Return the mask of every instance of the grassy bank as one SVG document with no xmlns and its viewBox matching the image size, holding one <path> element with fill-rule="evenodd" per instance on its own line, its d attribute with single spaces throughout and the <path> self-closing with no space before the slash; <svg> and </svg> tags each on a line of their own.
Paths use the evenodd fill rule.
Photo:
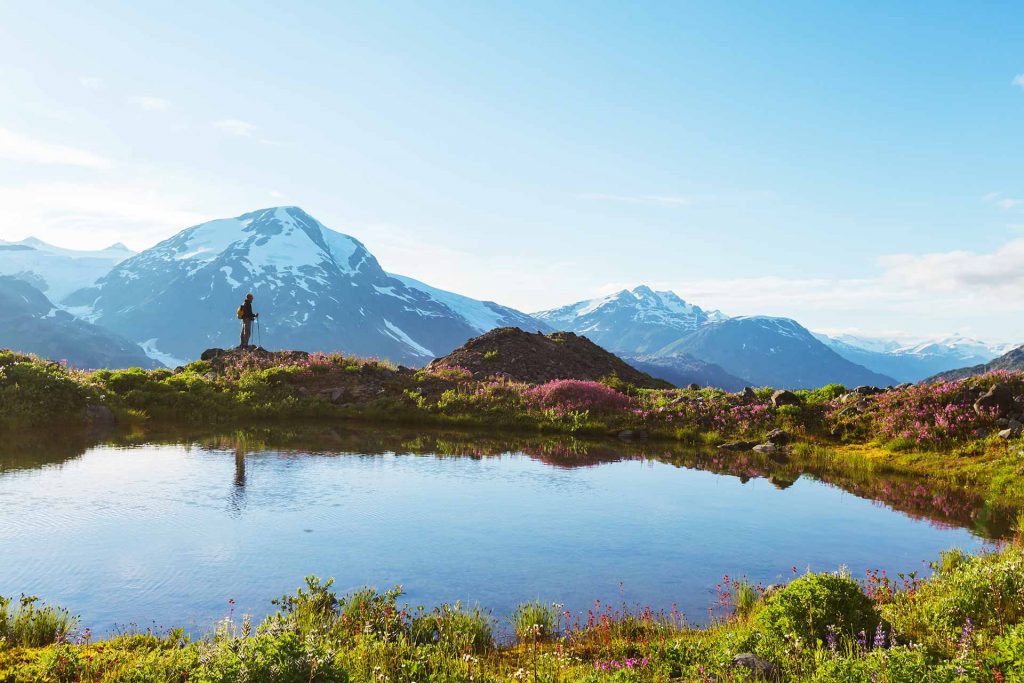
<svg viewBox="0 0 1024 683">
<path fill-rule="evenodd" d="M 64 611 L 18 600 L 0 603 L 0 681 L 279 681 L 356 681 L 369 683 L 431 681 L 752 681 L 754 668 L 773 680 L 816 681 L 1024 681 L 1024 549 L 1015 541 L 990 554 L 973 557 L 950 551 L 932 566 L 935 574 L 925 579 L 871 574 L 862 582 L 842 573 L 797 575 L 788 584 L 767 589 L 724 580 L 715 606 L 716 621 L 707 628 L 690 628 L 681 614 L 600 605 L 584 614 L 567 614 L 554 604 L 525 603 L 502 625 L 484 610 L 456 604 L 430 609 L 404 607 L 397 591 L 381 594 L 367 589 L 341 598 L 330 591 L 330 583 L 311 578 L 298 592 L 275 601 L 278 611 L 256 626 L 244 616 L 229 615 L 210 632 L 193 637 L 180 630 L 126 634 L 96 641 Z"/>
<path fill-rule="evenodd" d="M 741 440 L 740 451 L 764 440 L 771 430 L 784 429 L 805 453 L 825 449 L 830 457 L 883 472 L 894 471 L 936 477 L 952 487 L 964 487 L 996 503 L 1024 505 L 1024 449 L 1019 435 L 999 436 L 1008 421 L 993 410 L 975 408 L 975 399 L 997 385 L 1014 397 L 1024 397 L 1024 374 L 994 373 L 957 382 L 904 386 L 882 392 L 850 391 L 836 384 L 774 400 L 772 388 L 733 394 L 714 389 L 642 390 L 611 376 L 600 382 L 561 380 L 536 386 L 499 378 L 477 379 L 458 369 L 416 371 L 338 354 L 234 354 L 210 361 L 199 361 L 177 370 L 74 371 L 57 364 L 9 352 L 0 352 L 0 431 L 15 431 L 64 424 L 174 425 L 184 423 L 214 426 L 323 420 L 469 428 L 525 433 L 603 436 L 621 434 L 707 447 Z"/>
</svg>

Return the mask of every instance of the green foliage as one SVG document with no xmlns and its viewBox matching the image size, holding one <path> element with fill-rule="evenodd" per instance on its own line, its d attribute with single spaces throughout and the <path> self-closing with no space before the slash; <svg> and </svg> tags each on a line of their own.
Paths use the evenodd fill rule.
<svg viewBox="0 0 1024 683">
<path fill-rule="evenodd" d="M 498 357 L 499 353 L 497 350 L 491 350 L 483 353 L 483 360 L 492 360 Z"/>
<path fill-rule="evenodd" d="M 560 618 L 558 610 L 555 606 L 538 600 L 518 605 L 510 618 L 516 636 L 520 643 L 542 642 L 556 637 Z"/>
<path fill-rule="evenodd" d="M 638 396 L 641 390 L 635 385 L 620 378 L 617 373 L 614 372 L 601 378 L 599 382 L 619 392 L 628 396 Z"/>
<path fill-rule="evenodd" d="M 752 614 L 761 601 L 761 593 L 755 586 L 743 578 L 735 584 L 733 588 L 733 597 L 735 613 L 739 618 L 746 618 Z"/>
<path fill-rule="evenodd" d="M 419 645 L 434 645 L 453 653 L 471 653 L 482 654 L 493 648 L 493 620 L 489 614 L 478 606 L 466 609 L 457 601 L 454 606 L 445 604 L 429 612 L 420 607 L 410 622 L 410 635 L 413 642 Z"/>
<path fill-rule="evenodd" d="M 90 391 L 62 365 L 0 349 L 0 423 L 32 425 L 57 422 L 80 415 L 92 395 Z"/>
<path fill-rule="evenodd" d="M 72 616 L 67 609 L 38 603 L 38 597 L 22 595 L 17 602 L 17 607 L 12 610 L 13 599 L 0 596 L 0 649 L 16 645 L 26 647 L 39 647 L 66 640 L 77 624 L 77 618 Z"/>
<path fill-rule="evenodd" d="M 826 405 L 837 399 L 847 393 L 846 387 L 841 384 L 832 383 L 814 390 L 801 390 L 796 392 L 807 405 Z"/>
<path fill-rule="evenodd" d="M 813 644 L 818 641 L 825 642 L 830 632 L 840 639 L 853 640 L 863 631 L 869 639 L 880 621 L 872 602 L 864 593 L 860 584 L 847 576 L 836 574 L 808 574 L 796 579 L 782 589 L 766 598 L 763 610 L 757 614 L 756 623 L 765 634 L 777 641 L 795 637 L 805 644 Z"/>
<path fill-rule="evenodd" d="M 1024 549 L 1014 543 L 1002 552 L 970 557 L 959 552 L 945 553 L 932 578 L 915 592 L 898 594 L 892 603 L 883 608 L 884 615 L 899 632 L 906 634 L 934 651 L 950 655 L 958 651 L 967 620 L 971 619 L 971 629 L 993 628 L 999 630 L 1019 622 L 1024 616 Z"/>
</svg>

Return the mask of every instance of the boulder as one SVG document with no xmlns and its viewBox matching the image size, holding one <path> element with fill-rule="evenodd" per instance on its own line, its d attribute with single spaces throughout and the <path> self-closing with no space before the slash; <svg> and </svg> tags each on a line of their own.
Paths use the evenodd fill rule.
<svg viewBox="0 0 1024 683">
<path fill-rule="evenodd" d="M 687 389 L 696 391 L 701 389 L 701 385 L 700 385 L 696 383 L 691 383 L 687 385 Z"/>
<path fill-rule="evenodd" d="M 731 451 L 748 451 L 752 449 L 757 445 L 756 442 L 744 441 L 736 441 L 722 444 L 718 446 L 718 450 Z"/>
<path fill-rule="evenodd" d="M 345 389 L 340 387 L 334 387 L 321 390 L 318 393 L 332 403 L 336 404 L 342 402 L 346 396 L 347 393 Z"/>
<path fill-rule="evenodd" d="M 884 392 L 884 390 L 878 387 L 870 386 L 858 386 L 852 391 L 861 396 L 870 396 L 879 394 Z"/>
<path fill-rule="evenodd" d="M 210 348 L 202 352 L 200 359 L 204 361 L 209 361 L 219 357 L 226 354 L 228 352 L 226 350 L 218 348 Z"/>
<path fill-rule="evenodd" d="M 742 392 L 741 397 L 744 401 L 755 401 L 757 397 L 755 391 L 749 386 L 744 388 Z"/>
<path fill-rule="evenodd" d="M 772 443 L 763 443 L 753 447 L 753 451 L 760 453 L 771 455 L 779 452 L 780 448 Z"/>
<path fill-rule="evenodd" d="M 771 662 L 753 653 L 741 653 L 734 656 L 730 662 L 729 667 L 733 669 L 746 669 L 752 679 L 772 679 L 776 677 L 778 671 L 776 666 Z"/>
<path fill-rule="evenodd" d="M 1019 438 L 1023 431 L 1019 428 L 1015 429 L 1007 428 L 998 432 L 998 437 L 1009 440 L 1010 439 Z"/>
<path fill-rule="evenodd" d="M 786 445 L 792 441 L 792 435 L 786 431 L 781 429 L 772 429 L 766 436 L 766 442 L 779 446 Z"/>
<path fill-rule="evenodd" d="M 1016 412 L 1016 402 L 1012 391 L 1007 384 L 997 383 L 974 401 L 974 410 L 980 415 L 990 414 L 994 413 L 998 417 L 1005 417 Z"/>
<path fill-rule="evenodd" d="M 779 390 L 773 393 L 771 400 L 774 407 L 780 407 L 786 405 L 800 405 L 801 403 L 800 399 L 794 392 L 787 390 Z"/>
</svg>

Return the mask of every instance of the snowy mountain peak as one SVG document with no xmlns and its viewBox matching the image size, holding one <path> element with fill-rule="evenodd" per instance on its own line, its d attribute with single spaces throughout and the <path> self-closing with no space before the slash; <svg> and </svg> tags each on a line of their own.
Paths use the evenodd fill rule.
<svg viewBox="0 0 1024 683">
<path fill-rule="evenodd" d="M 671 291 L 656 291 L 645 284 L 630 289 L 625 289 L 603 297 L 582 301 L 560 308 L 533 314 L 553 327 L 586 335 L 594 341 L 612 350 L 627 350 L 633 353 L 651 352 L 708 322 L 713 319 L 698 306 L 688 303 Z M 716 311 L 714 319 L 724 319 L 723 315 Z"/>
<path fill-rule="evenodd" d="M 264 343 L 271 347 L 345 352 L 385 358 L 412 365 L 421 365 L 434 356 L 443 355 L 496 323 L 537 327 L 527 316 L 496 304 L 479 302 L 387 274 L 359 240 L 328 228 L 297 206 L 269 207 L 192 226 L 118 265 L 93 286 L 77 291 L 64 301 L 70 308 L 139 342 L 153 358 L 192 359 L 207 347 L 238 344 L 236 310 L 246 292 L 253 292 Z"/>
</svg>

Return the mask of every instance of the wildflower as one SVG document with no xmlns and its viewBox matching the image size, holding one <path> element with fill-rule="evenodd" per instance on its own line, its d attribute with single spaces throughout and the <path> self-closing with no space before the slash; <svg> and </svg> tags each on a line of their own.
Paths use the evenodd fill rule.
<svg viewBox="0 0 1024 683">
<path fill-rule="evenodd" d="M 877 627 L 873 640 L 873 648 L 885 648 L 887 641 L 886 634 L 880 621 Z"/>
</svg>

